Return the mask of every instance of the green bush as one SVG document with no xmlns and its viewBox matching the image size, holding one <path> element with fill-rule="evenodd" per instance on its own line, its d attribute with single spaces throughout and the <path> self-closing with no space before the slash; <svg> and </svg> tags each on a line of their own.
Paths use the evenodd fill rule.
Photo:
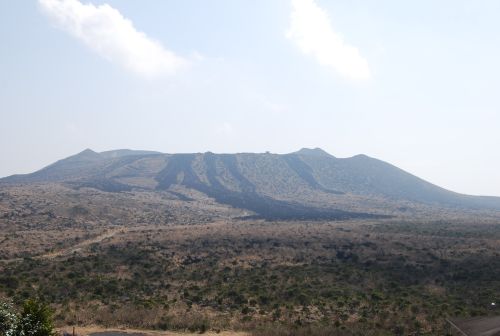
<svg viewBox="0 0 500 336">
<path fill-rule="evenodd" d="M 27 300 L 23 305 L 21 313 L 17 314 L 12 305 L 8 303 L 0 303 L 0 336 L 56 336 L 52 320 L 52 312 L 48 306 L 35 300 Z"/>
</svg>

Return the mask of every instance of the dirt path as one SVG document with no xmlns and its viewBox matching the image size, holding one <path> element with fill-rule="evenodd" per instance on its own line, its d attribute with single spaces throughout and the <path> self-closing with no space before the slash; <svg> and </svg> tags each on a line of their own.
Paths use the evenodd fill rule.
<svg viewBox="0 0 500 336">
<path fill-rule="evenodd" d="M 123 233 L 130 230 L 128 228 L 120 227 L 121 228 L 107 230 L 103 233 L 93 238 L 88 239 L 81 242 L 75 245 L 57 251 L 35 256 L 30 258 L 37 260 L 44 259 L 53 259 L 59 257 L 68 256 L 76 252 L 78 252 L 94 243 L 99 243 L 106 239 L 111 238 L 118 233 Z M 7 263 L 22 261 L 24 258 L 13 258 L 11 259 L 6 259 L 0 260 L 0 262 Z"/>
<path fill-rule="evenodd" d="M 105 231 L 105 232 L 95 237 L 83 241 L 75 245 L 60 250 L 39 255 L 33 256 L 31 258 L 36 260 L 47 259 L 53 259 L 59 257 L 69 256 L 74 253 L 81 251 L 92 244 L 99 243 L 114 236 L 119 233 L 142 231 L 171 230 L 182 229 L 186 229 L 185 225 L 160 226 L 144 225 L 138 225 L 140 226 L 112 228 Z M 200 226 L 211 226 L 215 227 L 227 225 L 227 222 L 223 221 L 219 221 L 207 224 L 203 224 Z M 22 261 L 24 258 L 12 258 L 10 259 L 6 259 L 0 260 L 0 263 L 9 263 Z M 193 228 L 194 226 L 189 227 Z"/>
<path fill-rule="evenodd" d="M 96 326 L 90 326 L 86 327 L 75 327 L 75 334 L 78 336 L 86 336 L 97 333 L 102 336 L 123 336 L 132 335 L 136 336 L 140 335 L 149 336 L 190 336 L 199 335 L 199 333 L 188 333 L 152 330 L 146 330 L 111 328 L 109 329 Z M 207 332 L 202 335 L 214 336 L 216 335 L 223 336 L 250 336 L 250 334 L 242 332 L 227 331 L 223 331 L 218 333 L 212 332 Z M 72 334 L 73 330 L 72 327 L 63 327 L 58 329 L 59 332 L 62 333 Z"/>
<path fill-rule="evenodd" d="M 76 252 L 78 252 L 92 244 L 99 243 L 106 239 L 110 238 L 119 233 L 123 233 L 126 231 L 128 231 L 127 228 L 119 228 L 117 229 L 112 229 L 105 232 L 93 238 L 84 241 L 71 247 L 54 252 L 49 253 L 33 257 L 33 259 L 52 259 L 57 257 L 66 256 L 70 255 Z"/>
</svg>

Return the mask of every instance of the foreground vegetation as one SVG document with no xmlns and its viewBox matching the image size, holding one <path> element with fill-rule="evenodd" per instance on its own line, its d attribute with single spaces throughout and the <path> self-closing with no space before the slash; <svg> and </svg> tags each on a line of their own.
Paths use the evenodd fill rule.
<svg viewBox="0 0 500 336">
<path fill-rule="evenodd" d="M 241 221 L 241 222 L 172 227 L 168 226 L 122 232 L 101 242 L 89 245 L 86 250 L 52 258 L 27 258 L 0 266 L 0 292 L 21 302 L 35 295 L 50 303 L 56 312 L 55 319 L 59 325 L 98 325 L 197 331 L 233 329 L 251 331 L 256 335 L 443 335 L 447 333 L 445 318 L 451 316 L 468 316 L 494 314 L 496 310 L 490 305 L 500 297 L 500 260 L 499 256 L 500 226 L 494 223 L 478 225 L 455 222 L 425 222 L 415 223 L 394 221 L 374 222 L 283 222 Z"/>
<path fill-rule="evenodd" d="M 9 302 L 0 302 L 0 336 L 56 336 L 52 320 L 52 311 L 48 306 L 41 302 L 31 299 L 24 302 L 19 312 Z"/>
</svg>

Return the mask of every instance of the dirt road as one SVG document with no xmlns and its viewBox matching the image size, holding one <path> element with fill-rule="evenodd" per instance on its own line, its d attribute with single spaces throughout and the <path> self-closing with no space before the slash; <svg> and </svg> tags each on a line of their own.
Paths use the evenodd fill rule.
<svg viewBox="0 0 500 336">
<path fill-rule="evenodd" d="M 121 329 L 117 328 L 109 329 L 96 326 L 90 326 L 86 327 L 75 327 L 75 334 L 78 336 L 192 336 L 199 335 L 199 333 L 188 333 L 164 331 L 150 330 L 124 329 L 126 328 Z M 250 336 L 250 334 L 242 332 L 224 331 L 218 333 L 212 332 L 207 332 L 202 335 L 213 336 L 217 335 L 220 336 Z M 60 333 L 72 334 L 74 328 L 70 327 L 57 328 Z"/>
</svg>

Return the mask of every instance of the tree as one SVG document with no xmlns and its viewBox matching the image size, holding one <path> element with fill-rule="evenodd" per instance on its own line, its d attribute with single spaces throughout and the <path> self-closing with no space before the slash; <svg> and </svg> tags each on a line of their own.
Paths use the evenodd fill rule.
<svg viewBox="0 0 500 336">
<path fill-rule="evenodd" d="M 15 331 L 13 336 L 56 336 L 52 320 L 52 310 L 45 304 L 35 300 L 28 300 L 23 304 L 23 308 L 16 325 Z"/>
</svg>

